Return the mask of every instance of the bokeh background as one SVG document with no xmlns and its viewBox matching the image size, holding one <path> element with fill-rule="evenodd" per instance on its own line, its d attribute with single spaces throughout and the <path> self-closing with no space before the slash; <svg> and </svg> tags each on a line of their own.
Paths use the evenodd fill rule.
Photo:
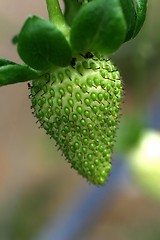
<svg viewBox="0 0 160 240">
<path fill-rule="evenodd" d="M 122 116 L 113 157 L 113 171 L 105 187 L 95 187 L 90 185 L 67 164 L 55 146 L 54 141 L 48 139 L 43 130 L 38 128 L 36 121 L 31 112 L 27 83 L 23 83 L 0 88 L 0 240 L 107 240 L 160 240 L 160 234 L 160 104 L 160 33 L 159 28 L 160 16 L 159 12 L 160 6 L 159 0 L 153 0 L 149 2 L 146 22 L 142 30 L 136 39 L 125 44 L 113 55 L 113 60 L 119 68 L 123 77 L 126 92 L 122 109 Z M 44 0 L 35 1 L 13 0 L 0 0 L 0 57 L 9 59 L 17 62 L 21 62 L 16 52 L 16 48 L 11 42 L 12 37 L 17 34 L 26 18 L 30 15 L 38 15 L 48 18 Z"/>
</svg>

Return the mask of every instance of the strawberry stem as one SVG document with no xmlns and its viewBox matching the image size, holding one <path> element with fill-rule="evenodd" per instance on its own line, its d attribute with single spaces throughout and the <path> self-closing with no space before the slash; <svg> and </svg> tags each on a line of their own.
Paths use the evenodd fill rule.
<svg viewBox="0 0 160 240">
<path fill-rule="evenodd" d="M 65 20 L 64 16 L 60 7 L 59 1 L 57 0 L 46 0 L 47 8 L 50 22 L 56 25 L 57 27 L 66 37 L 67 39 L 69 36 L 70 28 L 67 24 Z"/>
</svg>

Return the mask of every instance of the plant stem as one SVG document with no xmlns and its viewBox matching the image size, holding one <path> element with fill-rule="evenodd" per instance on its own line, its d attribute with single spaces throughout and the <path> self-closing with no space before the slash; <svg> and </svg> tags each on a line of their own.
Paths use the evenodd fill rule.
<svg viewBox="0 0 160 240">
<path fill-rule="evenodd" d="M 59 30 L 63 32 L 63 33 L 68 39 L 70 28 L 67 24 L 64 17 L 60 7 L 59 2 L 58 0 L 46 0 L 47 8 L 50 22 L 56 25 Z"/>
</svg>

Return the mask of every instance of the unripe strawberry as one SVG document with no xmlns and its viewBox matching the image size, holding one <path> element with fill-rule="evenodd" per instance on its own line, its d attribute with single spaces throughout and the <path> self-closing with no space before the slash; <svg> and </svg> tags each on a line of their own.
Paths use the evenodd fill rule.
<svg viewBox="0 0 160 240">
<path fill-rule="evenodd" d="M 31 89 L 31 99 L 35 114 L 41 125 L 41 127 L 45 129 L 47 134 L 53 138 L 70 164 L 75 169 L 91 183 L 98 185 L 103 185 L 108 177 L 111 170 L 111 155 L 114 143 L 117 126 L 119 118 L 120 107 L 122 96 L 122 84 L 119 73 L 115 66 L 110 62 L 112 61 L 100 57 L 94 56 L 90 53 L 85 54 L 87 55 L 79 55 L 72 59 L 72 62 L 70 66 L 64 68 L 60 67 L 54 67 L 47 73 L 37 80 L 33 81 Z"/>
</svg>

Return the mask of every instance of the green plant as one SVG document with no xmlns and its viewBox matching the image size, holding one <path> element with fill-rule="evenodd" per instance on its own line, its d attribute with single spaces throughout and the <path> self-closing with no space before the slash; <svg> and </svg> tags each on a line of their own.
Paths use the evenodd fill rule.
<svg viewBox="0 0 160 240">
<path fill-rule="evenodd" d="M 5 59 L 0 59 L 0 86 L 14 83 L 27 81 L 32 79 L 32 85 L 30 85 L 32 106 L 34 113 L 41 125 L 52 138 L 54 138 L 57 144 L 66 158 L 76 170 L 90 182 L 97 185 L 103 185 L 108 177 L 111 169 L 111 153 L 113 149 L 118 121 L 120 113 L 120 106 L 123 94 L 122 81 L 118 70 L 107 57 L 115 52 L 124 42 L 128 41 L 136 36 L 140 30 L 145 19 L 147 4 L 147 0 L 80 0 L 64 0 L 65 8 L 64 15 L 61 11 L 58 0 L 46 0 L 49 16 L 49 21 L 36 16 L 29 17 L 24 24 L 17 38 L 17 50 L 24 64 L 20 65 Z"/>
</svg>

